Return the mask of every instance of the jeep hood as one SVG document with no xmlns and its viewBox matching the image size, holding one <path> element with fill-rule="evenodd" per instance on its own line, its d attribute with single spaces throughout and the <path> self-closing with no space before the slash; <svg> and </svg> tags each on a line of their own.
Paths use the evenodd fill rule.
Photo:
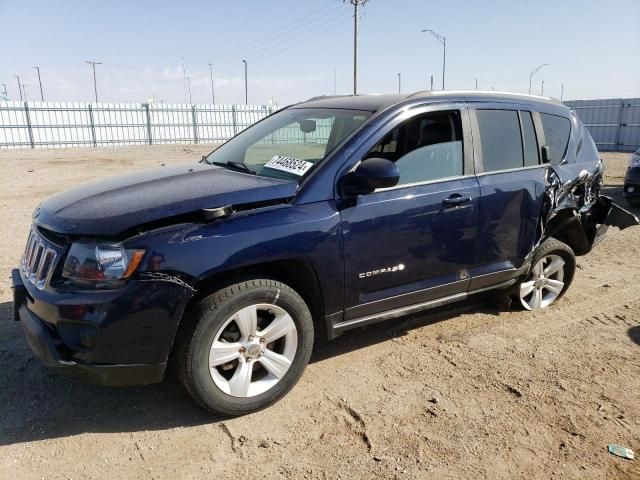
<svg viewBox="0 0 640 480">
<path fill-rule="evenodd" d="M 34 221 L 44 228 L 64 234 L 99 236 L 116 236 L 135 227 L 197 212 L 203 209 L 283 200 L 294 196 L 297 188 L 297 182 L 264 177 L 233 171 L 220 167 L 199 163 L 156 168 L 83 185 L 57 194 L 44 201 L 34 212 Z"/>
</svg>

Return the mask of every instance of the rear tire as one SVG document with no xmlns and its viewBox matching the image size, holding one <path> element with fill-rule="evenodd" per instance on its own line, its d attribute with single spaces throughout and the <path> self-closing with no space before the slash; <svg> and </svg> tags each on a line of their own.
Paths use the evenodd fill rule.
<svg viewBox="0 0 640 480">
<path fill-rule="evenodd" d="M 525 309 L 532 310 L 546 308 L 561 298 L 570 286 L 575 273 L 576 261 L 574 252 L 568 245 L 554 238 L 547 238 L 536 250 L 532 258 L 531 269 L 526 278 L 517 286 L 516 295 Z"/>
<path fill-rule="evenodd" d="M 211 294 L 199 301 L 186 317 L 179 337 L 178 377 L 192 397 L 202 406 L 212 412 L 224 416 L 239 416 L 265 408 L 280 399 L 297 383 L 309 360 L 313 344 L 313 321 L 308 307 L 299 294 L 285 284 L 273 280 L 257 279 L 235 284 Z"/>
</svg>

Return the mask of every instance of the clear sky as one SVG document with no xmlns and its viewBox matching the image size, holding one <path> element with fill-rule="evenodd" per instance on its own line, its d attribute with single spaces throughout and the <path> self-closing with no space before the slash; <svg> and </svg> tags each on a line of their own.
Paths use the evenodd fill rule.
<svg viewBox="0 0 640 480">
<path fill-rule="evenodd" d="M 40 65 L 46 101 L 90 101 L 93 97 L 93 81 L 88 59 L 104 62 L 96 67 L 99 100 L 111 102 L 145 101 L 150 97 L 167 102 L 185 102 L 182 61 L 184 57 L 194 103 L 211 102 L 208 62 L 213 63 L 217 104 L 244 102 L 244 74 L 242 58 L 248 61 L 249 103 L 288 103 L 334 91 L 334 68 L 338 93 L 352 92 L 353 7 L 338 0 L 246 0 L 242 1 L 92 0 L 0 0 L 0 92 L 5 82 L 10 98 L 18 98 L 16 75 L 20 75 L 30 101 L 40 98 L 35 67 Z M 539 93 L 543 79 L 545 95 L 559 97 L 562 82 L 566 99 L 626 97 L 640 97 L 640 0 L 370 0 L 362 10 L 360 29 L 360 93 L 397 92 L 400 72 L 403 92 L 426 89 L 431 74 L 436 88 L 440 88 L 442 71 L 442 44 L 421 29 L 433 29 L 446 37 L 447 48 L 446 89 L 473 89 L 477 78 L 480 90 L 528 91 L 530 72 L 541 63 L 549 63 L 534 78 L 534 93 Z"/>
</svg>

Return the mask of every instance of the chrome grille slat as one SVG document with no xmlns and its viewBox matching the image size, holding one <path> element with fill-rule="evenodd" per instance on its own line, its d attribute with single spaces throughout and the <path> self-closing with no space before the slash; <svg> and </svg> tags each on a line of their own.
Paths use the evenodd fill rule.
<svg viewBox="0 0 640 480">
<path fill-rule="evenodd" d="M 52 244 L 37 232 L 36 227 L 33 227 L 28 237 L 26 246 L 21 263 L 23 272 L 28 281 L 39 289 L 43 289 L 47 283 L 55 267 L 55 263 L 58 256 L 58 253 Z"/>
<path fill-rule="evenodd" d="M 28 269 L 29 270 L 33 254 L 37 244 L 37 240 L 33 234 L 32 237 L 31 242 L 28 248 L 28 253 L 25 259 L 25 273 Z"/>
</svg>

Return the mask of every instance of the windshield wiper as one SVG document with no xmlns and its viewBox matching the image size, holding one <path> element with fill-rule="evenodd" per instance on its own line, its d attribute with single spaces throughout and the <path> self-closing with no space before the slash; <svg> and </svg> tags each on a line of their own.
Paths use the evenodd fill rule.
<svg viewBox="0 0 640 480">
<path fill-rule="evenodd" d="M 256 172 L 248 167 L 247 165 L 241 162 L 228 161 L 226 162 L 211 162 L 212 165 L 214 165 L 232 169 L 239 171 L 256 175 Z"/>
</svg>

